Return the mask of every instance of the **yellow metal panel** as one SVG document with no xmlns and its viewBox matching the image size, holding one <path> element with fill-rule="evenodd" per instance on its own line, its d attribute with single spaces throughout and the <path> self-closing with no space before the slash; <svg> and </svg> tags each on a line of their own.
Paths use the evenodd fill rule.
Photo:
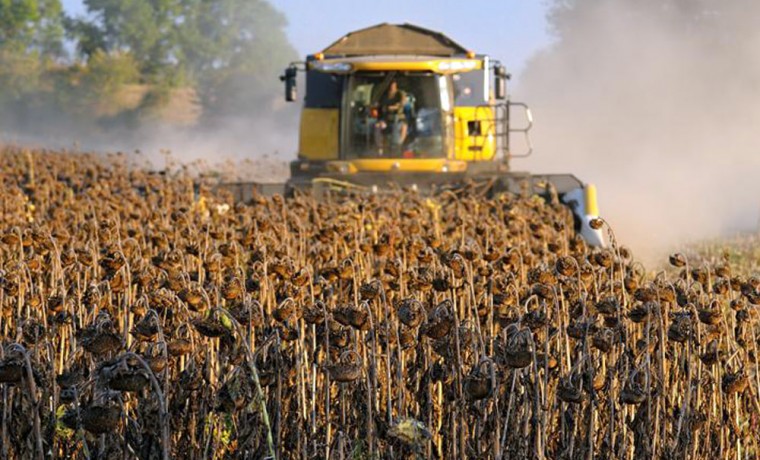
<svg viewBox="0 0 760 460">
<path fill-rule="evenodd" d="M 380 62 L 374 61 L 358 62 L 353 64 L 353 69 L 357 71 L 391 71 L 395 70 L 404 71 L 430 71 L 444 74 L 462 72 L 480 69 L 483 61 L 473 60 L 459 59 L 461 60 L 441 60 L 394 62 Z"/>
<path fill-rule="evenodd" d="M 478 106 L 476 107 L 455 107 L 454 111 L 455 123 L 454 129 L 455 133 L 455 159 L 466 161 L 486 161 L 494 159 L 496 147 L 496 126 L 494 122 L 494 109 L 489 106 Z M 470 135 L 467 124 L 472 122 L 480 124 L 480 134 Z"/>
<path fill-rule="evenodd" d="M 304 159 L 313 160 L 329 160 L 338 159 L 339 153 L 339 109 L 304 108 L 301 115 L 299 146 L 299 157 Z"/>
<path fill-rule="evenodd" d="M 586 214 L 590 216 L 598 216 L 599 212 L 597 198 L 597 190 L 594 184 L 587 184 L 585 187 L 585 205 Z"/>
<path fill-rule="evenodd" d="M 357 171 L 374 172 L 391 172 L 395 171 L 410 172 L 462 172 L 466 170 L 466 163 L 461 161 L 453 161 L 442 158 L 434 159 L 360 159 L 349 161 Z"/>
<path fill-rule="evenodd" d="M 353 58 L 329 59 L 321 61 L 313 61 L 308 64 L 310 70 L 340 73 L 345 73 L 353 71 L 428 71 L 443 74 L 459 73 L 482 69 L 483 61 L 479 59 L 397 59 L 380 60 L 375 58 L 362 59 Z M 339 64 L 348 64 L 345 69 L 337 70 Z"/>
</svg>

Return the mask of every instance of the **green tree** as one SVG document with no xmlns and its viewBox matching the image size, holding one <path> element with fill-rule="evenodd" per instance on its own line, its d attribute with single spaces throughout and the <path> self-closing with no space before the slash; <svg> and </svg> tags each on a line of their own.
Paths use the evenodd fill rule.
<svg viewBox="0 0 760 460">
<path fill-rule="evenodd" d="M 276 76 L 283 66 L 297 57 L 284 32 L 287 23 L 285 17 L 264 0 L 183 0 L 185 6 L 181 25 L 178 29 L 178 58 L 190 78 L 199 82 L 211 98 L 220 97 L 218 89 L 241 78 L 249 78 L 252 86 L 266 86 L 268 90 L 277 84 Z"/>
<path fill-rule="evenodd" d="M 99 93 L 111 93 L 115 91 L 120 87 L 126 84 L 136 83 L 139 79 L 140 75 L 135 60 L 131 54 L 115 52 L 109 54 L 101 50 L 97 50 L 92 56 L 87 65 L 87 71 L 84 77 L 85 84 Z"/>
<path fill-rule="evenodd" d="M 45 74 L 46 70 L 53 65 L 51 61 L 63 55 L 63 33 L 61 4 L 59 0 L 0 0 L 0 109 L 14 111 L 43 99 L 50 90 Z"/>
<path fill-rule="evenodd" d="M 210 2 L 200 2 L 200 14 L 181 30 L 187 34 L 181 36 L 183 62 L 191 79 L 198 82 L 198 88 L 204 104 L 212 114 L 234 114 L 249 113 L 257 108 L 266 108 L 275 100 L 279 100 L 281 92 L 278 77 L 287 64 L 297 59 L 298 55 L 289 42 L 285 33 L 286 18 L 264 0 L 217 0 Z M 214 37 L 206 42 L 206 46 L 200 46 L 204 37 Z"/>
<path fill-rule="evenodd" d="M 39 60 L 36 56 L 24 53 L 5 47 L 0 47 L 0 110 L 7 107 L 8 103 L 16 103 L 28 95 L 37 92 L 40 86 L 40 82 L 42 73 L 42 67 Z"/>
<path fill-rule="evenodd" d="M 65 17 L 64 22 L 65 29 L 68 36 L 76 45 L 78 54 L 88 60 L 97 52 L 108 49 L 105 39 L 104 31 L 95 23 L 87 19 L 81 18 L 77 18 Z"/>
<path fill-rule="evenodd" d="M 127 51 L 131 53 L 147 73 L 160 73 L 159 69 L 172 65 L 170 49 L 174 41 L 174 32 L 179 4 L 179 0 L 84 0 L 89 13 L 95 16 L 95 22 L 85 22 L 81 20 L 74 24 L 79 33 L 86 41 L 86 53 L 90 56 L 94 51 L 92 44 L 105 47 L 107 51 Z"/>
<path fill-rule="evenodd" d="M 297 57 L 284 32 L 286 18 L 265 0 L 85 0 L 88 11 L 95 19 L 95 23 L 81 20 L 72 22 L 70 29 L 79 37 L 79 50 L 90 57 L 99 46 L 109 51 L 127 51 L 136 59 L 145 78 L 154 83 L 190 84 L 196 87 L 206 108 L 217 113 L 249 111 L 251 104 L 273 96 L 277 91 L 277 77 L 283 66 Z"/>
<path fill-rule="evenodd" d="M 24 53 L 35 52 L 44 57 L 60 57 L 63 52 L 63 18 L 60 0 L 0 0 L 0 47 Z"/>
</svg>

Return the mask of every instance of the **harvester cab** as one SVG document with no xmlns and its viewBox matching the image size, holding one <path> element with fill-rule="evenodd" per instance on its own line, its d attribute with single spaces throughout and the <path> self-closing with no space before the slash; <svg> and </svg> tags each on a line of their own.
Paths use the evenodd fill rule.
<svg viewBox="0 0 760 460">
<path fill-rule="evenodd" d="M 601 232 L 590 227 L 589 222 L 597 215 L 596 190 L 569 174 L 534 175 L 511 170 L 510 159 L 531 155 L 530 131 L 533 121 L 528 105 L 508 100 L 507 83 L 510 77 L 502 64 L 486 55 L 474 53 L 440 33 L 409 24 L 381 24 L 347 34 L 320 52 L 307 56 L 306 61 L 291 64 L 281 78 L 285 84 L 285 97 L 289 102 L 297 99 L 296 89 L 297 73 L 305 73 L 305 92 L 300 124 L 298 156 L 291 164 L 291 176 L 286 185 L 286 194 L 298 190 L 346 187 L 378 191 L 392 184 L 428 191 L 472 182 L 488 184 L 490 194 L 529 191 L 547 197 L 555 194 L 573 211 L 577 230 L 590 245 L 600 246 L 604 244 Z M 523 126 L 518 126 L 510 120 L 514 109 L 520 109 Z M 524 136 L 518 152 L 510 142 L 513 135 Z"/>
</svg>

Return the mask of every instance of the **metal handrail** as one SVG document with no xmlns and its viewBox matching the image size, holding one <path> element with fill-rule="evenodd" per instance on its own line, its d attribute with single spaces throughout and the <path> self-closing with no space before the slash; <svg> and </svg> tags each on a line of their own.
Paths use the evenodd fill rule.
<svg viewBox="0 0 760 460">
<path fill-rule="evenodd" d="M 520 102 L 512 102 L 508 102 L 508 106 L 514 106 L 523 107 L 527 121 L 527 126 L 520 128 L 513 128 L 509 125 L 508 133 L 516 132 L 517 133 L 523 133 L 526 144 L 528 149 L 526 153 L 517 155 L 509 153 L 511 158 L 524 158 L 530 156 L 533 151 L 533 146 L 530 134 L 533 124 L 533 118 L 531 110 L 527 104 Z"/>
</svg>

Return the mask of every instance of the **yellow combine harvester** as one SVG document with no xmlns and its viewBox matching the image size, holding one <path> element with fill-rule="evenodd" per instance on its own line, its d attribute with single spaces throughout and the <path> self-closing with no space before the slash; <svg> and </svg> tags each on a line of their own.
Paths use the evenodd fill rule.
<svg viewBox="0 0 760 460">
<path fill-rule="evenodd" d="M 603 245 L 601 233 L 589 227 L 589 220 L 597 214 L 595 189 L 571 175 L 534 175 L 511 171 L 509 164 L 511 158 L 530 155 L 532 149 L 528 135 L 533 120 L 527 105 L 508 101 L 506 86 L 509 75 L 498 61 L 464 48 L 443 34 L 412 25 L 381 24 L 347 34 L 323 50 L 287 68 L 283 76 L 286 100 L 296 101 L 297 74 L 304 71 L 306 90 L 301 118 L 298 157 L 291 165 L 291 177 L 283 190 L 290 195 L 296 190 L 346 188 L 380 192 L 392 184 L 428 191 L 473 182 L 482 184 L 492 193 L 528 190 L 546 196 L 556 191 L 561 201 L 573 210 L 578 231 L 592 245 Z M 524 152 L 514 153 L 509 142 L 512 132 L 525 137 Z M 525 125 L 517 129 L 510 122 L 510 112 L 515 106 L 523 111 Z"/>
</svg>

